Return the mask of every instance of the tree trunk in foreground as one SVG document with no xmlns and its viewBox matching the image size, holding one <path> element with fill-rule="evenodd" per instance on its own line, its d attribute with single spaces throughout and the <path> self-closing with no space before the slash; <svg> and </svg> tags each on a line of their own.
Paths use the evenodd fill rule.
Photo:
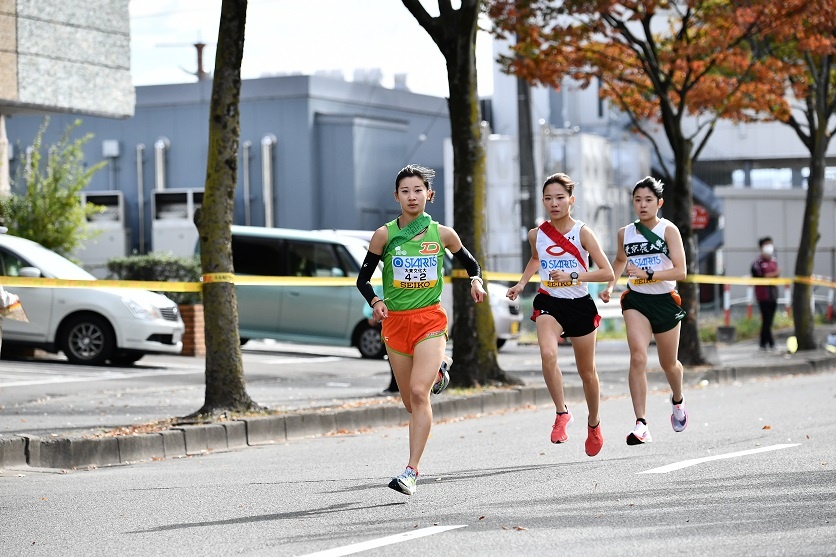
<svg viewBox="0 0 836 557">
<path fill-rule="evenodd" d="M 241 83 L 240 70 L 243 53 L 247 0 L 223 0 L 214 73 L 209 124 L 209 146 L 206 181 L 202 209 L 194 216 L 200 239 L 201 264 L 204 275 L 203 295 L 204 299 L 206 357 L 206 384 L 204 406 L 195 413 L 202 416 L 220 414 L 226 412 L 242 412 L 258 408 L 246 392 L 240 346 L 236 292 L 231 278 L 234 274 L 231 245 L 234 194 L 236 186 L 239 137 L 240 133 L 239 104 Z"/>
</svg>

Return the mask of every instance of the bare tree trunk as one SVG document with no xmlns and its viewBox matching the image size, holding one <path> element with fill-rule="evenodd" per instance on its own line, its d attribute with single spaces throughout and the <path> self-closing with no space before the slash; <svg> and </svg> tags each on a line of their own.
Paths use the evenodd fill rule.
<svg viewBox="0 0 836 557">
<path fill-rule="evenodd" d="M 808 277 L 812 275 L 817 245 L 820 238 L 819 228 L 827 162 L 826 156 L 829 143 L 836 128 L 829 128 L 829 123 L 836 108 L 836 97 L 832 83 L 834 75 L 834 55 L 824 55 L 817 60 L 810 58 L 814 63 L 809 63 L 808 69 L 812 85 L 806 98 L 806 126 L 801 126 L 794 118 L 787 122 L 795 131 L 810 152 L 810 169 L 804 215 L 795 268 L 795 277 Z M 799 350 L 811 350 L 816 348 L 814 332 L 814 320 L 811 306 L 812 288 L 810 284 L 796 281 L 793 288 L 793 313 L 795 332 Z"/>
<path fill-rule="evenodd" d="M 234 285 L 230 279 L 234 273 L 231 246 L 231 226 L 233 219 L 233 203 L 236 186 L 239 137 L 240 133 L 239 104 L 241 83 L 240 70 L 243 53 L 247 0 L 223 0 L 214 73 L 209 123 L 209 146 L 206 181 L 202 209 L 194 216 L 200 239 L 201 264 L 204 275 L 203 295 L 204 303 L 206 358 L 206 378 L 205 403 L 196 415 L 212 415 L 227 411 L 247 411 L 257 407 L 246 392 L 239 339 L 237 302 Z"/>
<path fill-rule="evenodd" d="M 418 0 L 401 0 L 438 46 L 446 61 L 450 94 L 448 101 L 454 159 L 453 181 L 454 187 L 454 226 L 464 244 L 484 267 L 486 227 L 485 186 L 485 151 L 481 135 L 481 121 L 476 74 L 475 43 L 478 17 L 481 9 L 480 0 L 462 0 L 460 9 L 453 9 L 449 2 L 440 2 L 441 12 L 439 17 L 431 18 Z M 469 280 L 453 280 L 454 289 L 453 362 L 451 381 L 455 386 L 469 386 L 520 383 L 508 375 L 498 366 L 495 328 L 489 303 L 474 304 L 470 295 Z"/>
<path fill-rule="evenodd" d="M 675 172 L 672 197 L 673 207 L 671 220 L 680 230 L 684 246 L 687 266 L 687 272 L 690 276 L 698 273 L 697 238 L 693 232 L 691 217 L 693 203 L 691 178 L 692 174 L 691 141 L 681 139 L 681 149 L 675 149 Z M 701 349 L 698 321 L 699 313 L 699 293 L 697 284 L 690 282 L 678 282 L 677 286 L 683 309 L 687 312 L 681 326 L 679 349 L 679 359 L 686 366 L 702 365 L 707 363 Z"/>
<path fill-rule="evenodd" d="M 816 142 L 816 147 L 811 155 L 810 164 L 810 173 L 800 240 L 795 267 L 795 276 L 802 277 L 811 276 L 813 272 L 816 249 L 820 234 L 819 229 L 825 177 L 825 165 L 824 148 L 820 147 L 820 142 Z M 816 348 L 814 332 L 814 322 L 810 304 L 812 291 L 811 284 L 800 282 L 795 282 L 793 287 L 792 300 L 792 308 L 796 338 L 799 350 L 811 350 Z"/>
</svg>

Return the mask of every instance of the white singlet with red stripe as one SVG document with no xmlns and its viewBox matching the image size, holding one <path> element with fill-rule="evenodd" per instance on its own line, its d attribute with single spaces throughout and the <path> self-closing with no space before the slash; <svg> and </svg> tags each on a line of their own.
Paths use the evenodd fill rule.
<svg viewBox="0 0 836 557">
<path fill-rule="evenodd" d="M 555 243 L 542 229 L 538 229 L 536 241 L 536 248 L 540 261 L 540 275 L 541 285 L 539 291 L 554 297 L 566 299 L 579 298 L 589 294 L 587 284 L 580 282 L 574 286 L 571 281 L 556 282 L 550 279 L 549 270 L 562 270 L 568 273 L 574 272 L 581 273 L 586 271 L 586 266 L 572 254 Z M 588 252 L 582 247 L 580 239 L 580 231 L 584 223 L 577 220 L 571 230 L 563 236 L 576 247 L 584 261 L 588 261 Z"/>
</svg>

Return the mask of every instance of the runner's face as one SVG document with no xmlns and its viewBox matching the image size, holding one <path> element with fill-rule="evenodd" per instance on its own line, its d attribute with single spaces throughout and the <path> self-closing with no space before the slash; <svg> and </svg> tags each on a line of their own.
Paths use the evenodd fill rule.
<svg viewBox="0 0 836 557">
<path fill-rule="evenodd" d="M 410 176 L 401 180 L 396 191 L 396 198 L 400 204 L 404 214 L 415 215 L 419 215 L 424 212 L 427 201 L 428 191 L 420 177 L 414 176 Z"/>
<path fill-rule="evenodd" d="M 658 210 L 661 205 L 661 200 L 648 188 L 637 188 L 633 196 L 633 205 L 635 213 L 639 219 L 643 221 L 652 219 L 656 217 Z"/>
<path fill-rule="evenodd" d="M 551 220 L 556 220 L 562 217 L 569 215 L 571 207 L 575 197 L 569 195 L 565 188 L 561 185 L 557 183 L 547 185 L 543 192 L 543 205 Z"/>
</svg>

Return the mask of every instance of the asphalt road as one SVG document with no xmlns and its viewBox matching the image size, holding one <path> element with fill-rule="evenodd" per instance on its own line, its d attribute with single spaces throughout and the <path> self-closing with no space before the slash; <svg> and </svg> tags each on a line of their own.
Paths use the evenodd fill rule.
<svg viewBox="0 0 836 557">
<path fill-rule="evenodd" d="M 202 406 L 204 400 L 205 362 L 203 358 L 158 355 L 147 356 L 131 367 L 96 367 L 71 365 L 59 358 L 34 361 L 0 361 L 0 435 L 27 433 L 38 435 L 81 435 L 122 426 L 138 424 L 191 414 Z M 389 367 L 386 361 L 361 359 L 356 349 L 259 341 L 250 341 L 242 351 L 248 393 L 259 404 L 278 410 L 335 406 L 354 400 L 378 396 L 389 384 Z M 598 362 L 604 395 L 626 392 L 626 342 L 608 341 L 599 343 Z M 508 343 L 499 353 L 499 364 L 511 374 L 530 384 L 543 384 L 538 348 Z M 567 385 L 580 384 L 575 368 L 571 347 L 564 347 L 558 352 Z"/>
<path fill-rule="evenodd" d="M 417 493 L 410 498 L 388 489 L 385 483 L 405 465 L 407 428 L 389 427 L 352 435 L 327 436 L 204 456 L 65 473 L 43 469 L 25 469 L 0 477 L 0 554 L 5 556 L 192 555 L 348 555 L 352 554 L 413 556 L 600 555 L 833 555 L 836 550 L 836 374 L 826 373 L 689 389 L 687 397 L 691 423 L 684 433 L 671 431 L 666 393 L 650 393 L 648 418 L 655 442 L 632 448 L 623 443 L 632 421 L 628 397 L 609 396 L 602 403 L 603 451 L 592 460 L 583 453 L 583 405 L 576 405 L 576 419 L 567 444 L 553 445 L 547 441 L 554 410 L 540 406 L 435 425 L 423 462 Z"/>
</svg>

